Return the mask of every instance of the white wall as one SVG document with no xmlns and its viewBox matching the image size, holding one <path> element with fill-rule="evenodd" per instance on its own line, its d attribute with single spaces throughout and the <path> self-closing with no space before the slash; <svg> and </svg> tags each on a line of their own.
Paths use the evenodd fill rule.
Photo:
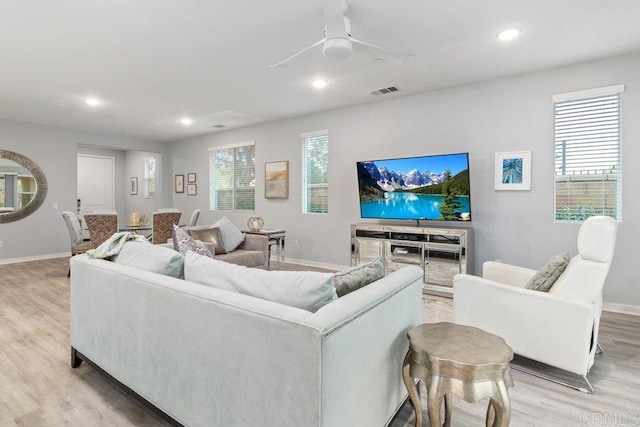
<svg viewBox="0 0 640 427">
<path fill-rule="evenodd" d="M 0 241 L 4 242 L 0 250 L 0 263 L 70 254 L 70 245 L 69 234 L 60 213 L 65 210 L 76 211 L 77 197 L 77 161 L 78 145 L 83 145 L 82 152 L 89 153 L 111 153 L 115 150 L 136 150 L 163 153 L 167 144 L 136 139 L 101 135 L 61 128 L 0 119 L 0 148 L 18 153 L 31 159 L 41 168 L 47 180 L 48 190 L 46 199 L 38 210 L 21 220 L 0 225 Z M 118 210 L 127 201 L 122 202 L 119 190 L 115 189 Z M 91 149 L 86 146 L 101 147 L 103 150 Z M 58 203 L 58 209 L 53 208 L 54 203 Z M 116 183 L 124 181 L 117 177 Z M 160 197 L 167 197 L 166 192 Z M 168 203 L 161 199 L 160 203 Z M 125 186 L 121 191 L 127 191 Z"/>
<path fill-rule="evenodd" d="M 640 293 L 636 289 L 638 269 L 635 265 L 635 244 L 640 237 L 635 221 L 640 215 L 640 203 L 632 188 L 640 178 L 640 173 L 631 162 L 640 158 L 638 117 L 640 112 L 640 54 L 615 58 L 433 92 L 238 129 L 175 142 L 169 146 L 169 162 L 173 174 L 198 173 L 198 196 L 172 193 L 173 204 L 188 215 L 196 208 L 203 208 L 200 223 L 212 223 L 224 213 L 208 211 L 207 147 L 256 140 L 256 212 L 229 212 L 225 214 L 241 227 L 254 215 L 263 217 L 267 228 L 283 227 L 287 230 L 286 257 L 336 265 L 347 265 L 349 261 L 349 225 L 360 221 L 355 162 L 360 160 L 460 152 L 469 152 L 473 225 L 475 229 L 476 272 L 480 272 L 483 261 L 496 259 L 538 269 L 552 256 L 565 250 L 574 252 L 578 225 L 553 223 L 553 114 L 551 97 L 555 94 L 624 83 L 627 87 L 623 97 L 623 222 L 620 226 L 616 255 L 605 291 L 605 301 L 640 306 Z M 300 133 L 328 128 L 330 145 L 329 215 L 301 215 L 301 188 Z M 495 151 L 532 150 L 532 191 L 498 192 L 493 189 Z M 264 162 L 290 160 L 290 197 L 287 201 L 264 199 Z"/>
</svg>

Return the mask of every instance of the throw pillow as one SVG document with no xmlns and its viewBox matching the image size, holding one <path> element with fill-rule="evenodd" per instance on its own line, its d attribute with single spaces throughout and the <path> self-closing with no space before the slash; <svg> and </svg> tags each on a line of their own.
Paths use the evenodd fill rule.
<svg viewBox="0 0 640 427">
<path fill-rule="evenodd" d="M 548 292 L 567 266 L 570 260 L 568 253 L 565 252 L 552 257 L 541 270 L 536 273 L 525 286 L 525 288 L 544 292 Z"/>
<path fill-rule="evenodd" d="M 212 253 L 209 250 L 202 242 L 195 240 L 185 231 L 176 225 L 174 223 L 172 232 L 173 238 L 174 249 L 184 256 L 188 251 L 192 251 L 199 254 L 210 257 L 213 257 Z"/>
<path fill-rule="evenodd" d="M 384 259 L 379 257 L 369 263 L 353 267 L 334 274 L 333 283 L 336 289 L 338 298 L 363 287 L 383 277 L 384 275 Z"/>
<path fill-rule="evenodd" d="M 205 227 L 199 227 L 187 228 L 186 231 L 190 235 L 195 239 L 203 242 L 209 248 L 213 248 L 215 255 L 227 253 L 222 243 L 222 239 L 219 227 L 209 226 Z"/>
<path fill-rule="evenodd" d="M 323 306 L 337 298 L 336 292 L 332 282 L 333 274 L 307 271 L 270 271 L 259 269 L 254 269 L 202 256 L 189 251 L 185 257 L 185 280 L 229 291 L 243 294 L 314 312 Z"/>
<path fill-rule="evenodd" d="M 235 250 L 244 240 L 245 234 L 240 231 L 230 220 L 223 216 L 220 220 L 216 222 L 213 226 L 219 228 L 222 240 L 222 245 L 226 252 L 231 252 Z"/>
<path fill-rule="evenodd" d="M 133 240 L 126 242 L 118 254 L 111 259 L 115 263 L 135 267 L 143 270 L 174 277 L 183 277 L 183 270 L 184 260 L 182 255 L 170 248 L 139 241 Z"/>
</svg>

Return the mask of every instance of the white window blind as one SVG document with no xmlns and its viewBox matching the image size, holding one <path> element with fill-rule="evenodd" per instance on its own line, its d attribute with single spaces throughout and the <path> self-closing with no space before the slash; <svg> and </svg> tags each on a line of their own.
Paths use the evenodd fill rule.
<svg viewBox="0 0 640 427">
<path fill-rule="evenodd" d="M 144 198 L 155 198 L 156 190 L 156 157 L 144 157 Z"/>
<path fill-rule="evenodd" d="M 210 198 L 210 210 L 255 210 L 255 142 L 249 142 L 229 146 L 209 148 Z"/>
<path fill-rule="evenodd" d="M 303 179 L 302 188 L 302 212 L 324 214 L 328 213 L 328 130 L 319 131 L 301 134 L 302 144 L 302 175 Z"/>
<path fill-rule="evenodd" d="M 580 222 L 593 215 L 608 215 L 621 222 L 621 93 L 624 89 L 623 85 L 597 90 L 586 91 L 582 98 L 577 93 L 554 96 L 554 155 L 555 221 Z"/>
</svg>

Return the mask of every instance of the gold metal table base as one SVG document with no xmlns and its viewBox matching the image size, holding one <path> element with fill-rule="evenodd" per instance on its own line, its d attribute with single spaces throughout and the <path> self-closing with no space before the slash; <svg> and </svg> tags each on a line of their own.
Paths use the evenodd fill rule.
<svg viewBox="0 0 640 427">
<path fill-rule="evenodd" d="M 468 402 L 474 403 L 486 397 L 491 398 L 487 409 L 486 426 L 501 427 L 510 425 L 511 409 L 508 388 L 514 386 L 508 362 L 513 359 L 513 351 L 501 338 L 476 328 L 444 322 L 443 323 L 423 324 L 409 331 L 410 348 L 404 360 L 402 369 L 403 379 L 416 413 L 416 427 L 422 426 L 422 410 L 417 390 L 413 378 L 418 378 L 424 380 L 427 392 L 428 415 L 432 426 L 451 426 L 451 394 L 456 394 Z M 445 408 L 444 424 L 442 423 L 440 411 L 443 400 Z"/>
</svg>

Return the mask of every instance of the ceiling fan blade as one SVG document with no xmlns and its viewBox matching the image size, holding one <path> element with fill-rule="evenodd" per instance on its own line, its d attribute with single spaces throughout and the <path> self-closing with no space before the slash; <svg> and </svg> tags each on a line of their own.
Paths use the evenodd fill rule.
<svg viewBox="0 0 640 427">
<path fill-rule="evenodd" d="M 394 51 L 388 49 L 349 37 L 349 40 L 353 43 L 353 50 L 363 53 L 369 54 L 386 61 L 398 64 L 406 62 L 413 54 Z"/>
<path fill-rule="evenodd" d="M 305 57 L 315 48 L 322 45 L 327 39 L 325 36 L 324 38 L 315 43 L 299 52 L 284 60 L 275 64 L 269 66 L 272 67 L 281 67 L 289 65 L 296 62 L 301 59 Z"/>
<path fill-rule="evenodd" d="M 323 10 L 325 22 L 326 37 L 327 39 L 336 38 L 348 38 L 348 34 L 345 22 L 345 17 L 344 17 L 342 1 L 340 0 L 323 0 Z"/>
</svg>

